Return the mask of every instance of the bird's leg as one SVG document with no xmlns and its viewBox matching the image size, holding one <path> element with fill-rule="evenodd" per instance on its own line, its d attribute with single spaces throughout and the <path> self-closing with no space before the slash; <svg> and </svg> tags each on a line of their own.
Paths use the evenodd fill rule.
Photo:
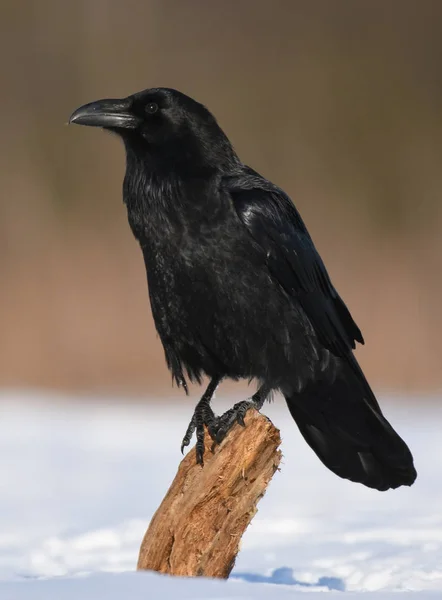
<svg viewBox="0 0 442 600">
<path fill-rule="evenodd" d="M 195 430 L 197 437 L 196 452 L 197 462 L 202 465 L 204 452 L 204 425 L 207 426 L 210 436 L 215 440 L 218 426 L 218 417 L 216 417 L 210 405 L 214 393 L 222 378 L 220 377 L 213 377 L 206 390 L 197 405 L 182 442 L 181 451 L 183 452 L 185 447 L 188 446 Z"/>
<path fill-rule="evenodd" d="M 258 412 L 262 407 L 272 388 L 264 384 L 257 391 L 251 398 L 237 403 L 217 420 L 216 442 L 220 444 L 234 424 L 238 423 L 244 427 L 245 425 L 244 419 L 246 412 L 251 408 L 255 408 Z"/>
</svg>

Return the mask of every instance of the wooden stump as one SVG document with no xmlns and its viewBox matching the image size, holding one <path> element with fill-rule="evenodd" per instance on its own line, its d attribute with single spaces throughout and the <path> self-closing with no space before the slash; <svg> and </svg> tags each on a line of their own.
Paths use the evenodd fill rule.
<svg viewBox="0 0 442 600">
<path fill-rule="evenodd" d="M 278 467 L 281 459 L 279 432 L 268 419 L 254 410 L 250 410 L 246 415 L 246 428 L 236 424 L 221 445 L 214 447 L 206 431 L 205 467 L 196 464 L 195 447 L 185 456 L 163 501 L 153 517 L 141 545 L 137 568 L 184 576 L 201 576 L 227 578 L 233 568 L 242 535 L 257 511 L 257 504 Z"/>
</svg>

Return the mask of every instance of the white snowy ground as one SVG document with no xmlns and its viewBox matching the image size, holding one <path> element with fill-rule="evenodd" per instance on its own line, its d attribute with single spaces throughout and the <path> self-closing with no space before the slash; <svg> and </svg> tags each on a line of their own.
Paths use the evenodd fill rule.
<svg viewBox="0 0 442 600">
<path fill-rule="evenodd" d="M 345 590 L 347 598 L 354 598 L 353 592 L 377 592 L 362 595 L 367 600 L 396 597 L 388 592 L 415 590 L 410 598 L 442 598 L 442 402 L 404 401 L 381 399 L 385 413 L 412 448 L 419 475 L 414 487 L 381 493 L 341 480 L 326 470 L 304 442 L 280 398 L 263 410 L 282 431 L 284 460 L 281 472 L 276 474 L 242 543 L 242 549 L 229 582 L 172 578 L 146 573 L 126 573 L 135 567 L 139 545 L 149 521 L 174 476 L 180 458 L 179 445 L 191 415 L 192 404 L 187 401 L 159 405 L 69 398 L 48 402 L 52 397 L 5 391 L 0 394 L 0 600 L 21 600 L 55 598 L 87 600 L 137 598 L 298 598 L 304 591 Z M 215 404 L 220 410 L 226 406 L 225 402 Z"/>
</svg>

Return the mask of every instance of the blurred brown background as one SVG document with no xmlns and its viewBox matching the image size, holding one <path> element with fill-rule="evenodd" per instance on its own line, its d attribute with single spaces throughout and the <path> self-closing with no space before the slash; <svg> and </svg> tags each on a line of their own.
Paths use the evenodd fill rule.
<svg viewBox="0 0 442 600">
<path fill-rule="evenodd" d="M 363 331 L 367 344 L 357 354 L 372 383 L 385 389 L 434 390 L 442 384 L 442 238 L 442 2 L 438 0 L 159 0 L 118 2 L 114 0 L 0 0 L 1 123 L 0 242 L 0 386 L 36 386 L 84 389 L 119 389 L 170 393 L 170 381 L 152 322 L 141 255 L 129 230 L 121 197 L 124 157 L 119 141 L 98 131 L 65 126 L 70 113 L 80 104 L 103 97 L 120 97 L 151 86 L 175 87 L 203 102 L 215 113 L 243 160 L 284 188 L 297 204 L 338 288 Z"/>
</svg>

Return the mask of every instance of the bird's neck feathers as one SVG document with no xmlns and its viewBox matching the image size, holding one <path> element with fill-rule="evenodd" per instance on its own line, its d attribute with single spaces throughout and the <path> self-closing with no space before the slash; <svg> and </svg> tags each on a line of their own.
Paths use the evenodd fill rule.
<svg viewBox="0 0 442 600">
<path fill-rule="evenodd" d="M 223 201 L 219 192 L 219 183 L 223 175 L 222 171 L 208 169 L 183 177 L 179 170 L 171 170 L 167 172 L 155 162 L 150 162 L 147 157 L 143 158 L 132 156 L 128 153 L 127 158 L 126 172 L 123 188 L 123 198 L 127 207 L 129 220 L 134 235 L 142 242 L 144 238 L 160 235 L 167 231 L 174 231 L 178 233 L 182 230 L 186 230 L 201 219 L 204 213 L 221 210 Z"/>
<path fill-rule="evenodd" d="M 128 206 L 134 202 L 138 204 L 142 201 L 146 208 L 162 210 L 167 210 L 167 206 L 171 203 L 180 205 L 187 196 L 191 195 L 193 189 L 208 185 L 213 180 L 218 178 L 217 170 L 205 168 L 186 174 L 171 164 L 163 163 L 155 158 L 145 154 L 141 156 L 127 152 L 126 172 L 124 184 L 124 201 Z"/>
</svg>

